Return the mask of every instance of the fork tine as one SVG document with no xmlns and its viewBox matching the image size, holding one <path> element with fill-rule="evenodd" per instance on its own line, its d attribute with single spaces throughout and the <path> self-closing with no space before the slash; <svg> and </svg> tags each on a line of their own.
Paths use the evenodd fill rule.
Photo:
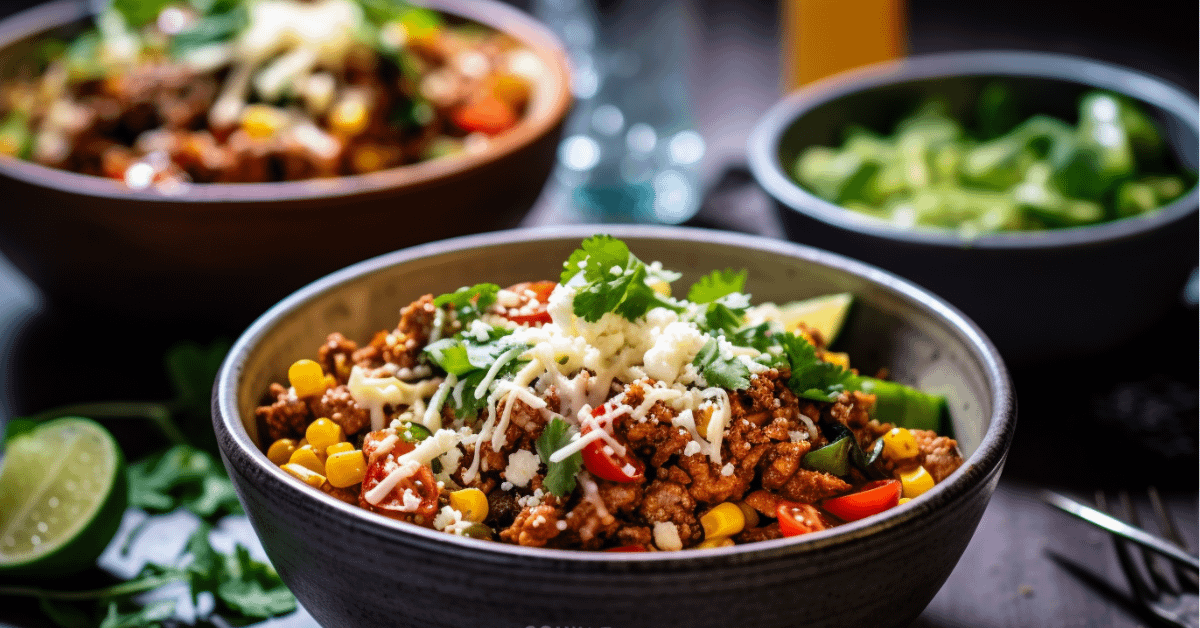
<svg viewBox="0 0 1200 628">
<path fill-rule="evenodd" d="M 1145 608 L 1149 609 L 1149 601 L 1155 597 L 1145 582 L 1136 564 L 1129 552 L 1129 547 L 1119 537 L 1113 536 L 1114 545 L 1121 568 L 1129 582 L 1135 596 Z M 1095 500 L 1098 508 L 1103 511 L 1111 513 L 1119 518 L 1125 519 L 1127 514 L 1116 513 L 1109 507 L 1106 496 L 1103 491 L 1097 490 L 1095 494 Z"/>
<path fill-rule="evenodd" d="M 1147 488 L 1150 502 L 1161 527 L 1168 539 L 1184 550 L 1190 552 L 1191 550 L 1187 543 L 1182 539 L 1172 517 L 1168 513 L 1156 487 L 1152 485 Z M 1174 570 L 1180 584 L 1193 590 L 1200 588 L 1200 577 L 1195 573 L 1175 565 Z"/>
<path fill-rule="evenodd" d="M 1181 592 L 1176 584 L 1161 571 L 1155 555 L 1137 548 L 1137 552 L 1141 558 L 1141 562 L 1154 585 L 1161 590 L 1165 590 L 1177 595 Z M 1127 491 L 1123 489 L 1118 491 L 1118 498 L 1125 513 L 1125 519 L 1130 523 L 1139 527 L 1144 527 L 1136 507 Z"/>
</svg>

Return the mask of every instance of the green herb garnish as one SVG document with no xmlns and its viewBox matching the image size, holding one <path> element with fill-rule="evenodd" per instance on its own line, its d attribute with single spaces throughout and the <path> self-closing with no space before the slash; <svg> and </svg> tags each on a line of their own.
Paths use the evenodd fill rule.
<svg viewBox="0 0 1200 628">
<path fill-rule="evenodd" d="M 553 453 L 569 444 L 572 436 L 577 431 L 562 419 L 556 416 L 546 426 L 536 442 L 536 449 L 542 461 L 547 467 L 547 473 L 543 480 L 543 484 L 547 490 L 560 497 L 570 494 L 576 486 L 576 476 L 582 465 L 582 454 L 578 451 L 560 462 L 552 463 L 549 458 Z"/>
<path fill-rule="evenodd" d="M 613 312 L 631 321 L 641 318 L 653 307 L 665 307 L 677 311 L 682 310 L 679 306 L 659 295 L 647 282 L 649 274 L 647 265 L 631 253 L 625 243 L 609 235 L 596 235 L 584 241 L 564 264 L 560 279 L 563 284 L 580 284 L 574 301 L 574 313 L 589 322 L 596 322 L 606 313 Z"/>
<path fill-rule="evenodd" d="M 749 370 L 747 366 L 735 357 L 724 358 L 720 355 L 719 344 L 716 339 L 710 339 L 697 354 L 693 362 L 709 386 L 715 386 L 732 390 L 745 390 L 749 385 Z"/>
<path fill-rule="evenodd" d="M 690 287 L 687 299 L 695 303 L 709 303 L 731 294 L 742 292 L 748 273 L 745 269 L 738 271 L 731 269 L 715 270 L 703 277 Z"/>
</svg>

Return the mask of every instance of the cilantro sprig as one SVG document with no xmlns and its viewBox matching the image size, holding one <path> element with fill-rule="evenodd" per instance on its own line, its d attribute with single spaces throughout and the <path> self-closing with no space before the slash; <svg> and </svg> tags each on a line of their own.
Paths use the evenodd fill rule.
<svg viewBox="0 0 1200 628">
<path fill-rule="evenodd" d="M 437 307 L 453 306 L 458 320 L 464 327 L 473 320 L 478 318 L 496 301 L 500 286 L 490 283 L 483 283 L 460 288 L 454 292 L 441 295 L 435 298 L 433 303 Z"/>
<path fill-rule="evenodd" d="M 202 619 L 214 620 L 218 615 L 226 625 L 241 625 L 294 611 L 298 604 L 271 565 L 253 559 L 245 547 L 236 543 L 232 553 L 224 554 L 215 550 L 208 540 L 212 527 L 203 521 L 187 542 L 178 558 L 171 564 L 147 563 L 136 577 L 118 584 L 91 590 L 69 591 L 31 587 L 0 587 L 0 595 L 36 598 L 49 619 L 62 628 L 158 628 L 175 616 L 175 600 L 158 600 L 142 605 L 134 598 L 139 594 L 177 583 L 185 583 L 194 605 L 203 594 L 211 595 L 215 603 L 212 612 Z"/>
<path fill-rule="evenodd" d="M 582 467 L 582 454 L 577 452 L 557 463 L 551 463 L 550 455 L 569 444 L 576 430 L 561 418 L 555 417 L 546 426 L 536 442 L 536 448 L 540 458 L 547 467 L 547 473 L 543 480 L 544 487 L 552 493 L 561 497 L 568 495 L 576 488 L 576 475 Z"/>
<path fill-rule="evenodd" d="M 697 354 L 693 363 L 699 370 L 701 375 L 710 386 L 715 386 L 732 390 L 744 390 L 750 386 L 750 374 L 748 366 L 735 357 L 722 357 L 720 351 L 719 344 L 716 339 L 710 339 Z"/>
<path fill-rule="evenodd" d="M 574 313 L 589 322 L 596 322 L 606 313 L 615 313 L 631 321 L 641 318 L 653 307 L 664 307 L 677 311 L 683 310 L 678 304 L 661 296 L 647 282 L 650 272 L 647 265 L 631 253 L 627 245 L 614 237 L 601 234 L 584 240 L 579 248 L 564 262 L 560 283 L 579 285 L 573 304 Z"/>
<path fill-rule="evenodd" d="M 733 269 L 724 270 L 715 270 L 703 277 L 691 286 L 688 295 L 688 300 L 694 303 L 710 303 L 728 295 L 742 292 L 749 272 L 744 269 L 737 271 Z"/>
<path fill-rule="evenodd" d="M 792 332 L 786 332 L 772 336 L 778 340 L 792 372 L 787 385 L 797 396 L 816 401 L 834 402 L 842 392 L 856 389 L 859 379 L 854 373 L 838 365 L 827 362 L 817 356 L 815 347 L 801 336 Z"/>
</svg>

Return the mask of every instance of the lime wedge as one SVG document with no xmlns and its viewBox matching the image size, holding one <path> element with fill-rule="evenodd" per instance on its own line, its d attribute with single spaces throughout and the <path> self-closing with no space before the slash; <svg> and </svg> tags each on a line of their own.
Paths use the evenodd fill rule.
<svg viewBox="0 0 1200 628">
<path fill-rule="evenodd" d="M 948 406 L 944 397 L 928 394 L 900 383 L 867 377 L 861 377 L 859 390 L 876 395 L 876 403 L 870 415 L 881 423 L 890 423 L 898 427 L 928 430 L 943 433 L 947 424 Z"/>
<path fill-rule="evenodd" d="M 786 331 L 794 331 L 801 322 L 818 331 L 828 345 L 832 345 L 840 332 L 853 301 L 853 295 L 849 293 L 837 293 L 796 301 L 779 306 L 780 323 Z"/>
<path fill-rule="evenodd" d="M 0 576 L 54 576 L 81 570 L 91 566 L 116 533 L 127 503 L 125 467 L 122 453 L 109 431 L 89 419 L 71 417 L 52 420 L 11 438 L 6 445 L 0 476 Z"/>
</svg>

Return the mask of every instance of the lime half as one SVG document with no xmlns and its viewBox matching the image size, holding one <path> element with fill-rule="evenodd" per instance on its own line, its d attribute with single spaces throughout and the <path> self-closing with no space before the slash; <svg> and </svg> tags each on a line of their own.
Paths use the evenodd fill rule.
<svg viewBox="0 0 1200 628">
<path fill-rule="evenodd" d="M 124 460 L 120 449 L 108 430 L 88 419 L 71 417 L 53 420 L 15 436 L 7 443 L 0 475 L 0 576 L 51 576 L 82 570 L 92 565 L 116 533 L 127 504 L 127 491 Z"/>
<path fill-rule="evenodd" d="M 840 332 L 853 301 L 853 295 L 849 293 L 836 293 L 793 302 L 779 306 L 780 323 L 786 331 L 794 331 L 801 322 L 818 331 L 828 345 L 832 345 Z"/>
</svg>

